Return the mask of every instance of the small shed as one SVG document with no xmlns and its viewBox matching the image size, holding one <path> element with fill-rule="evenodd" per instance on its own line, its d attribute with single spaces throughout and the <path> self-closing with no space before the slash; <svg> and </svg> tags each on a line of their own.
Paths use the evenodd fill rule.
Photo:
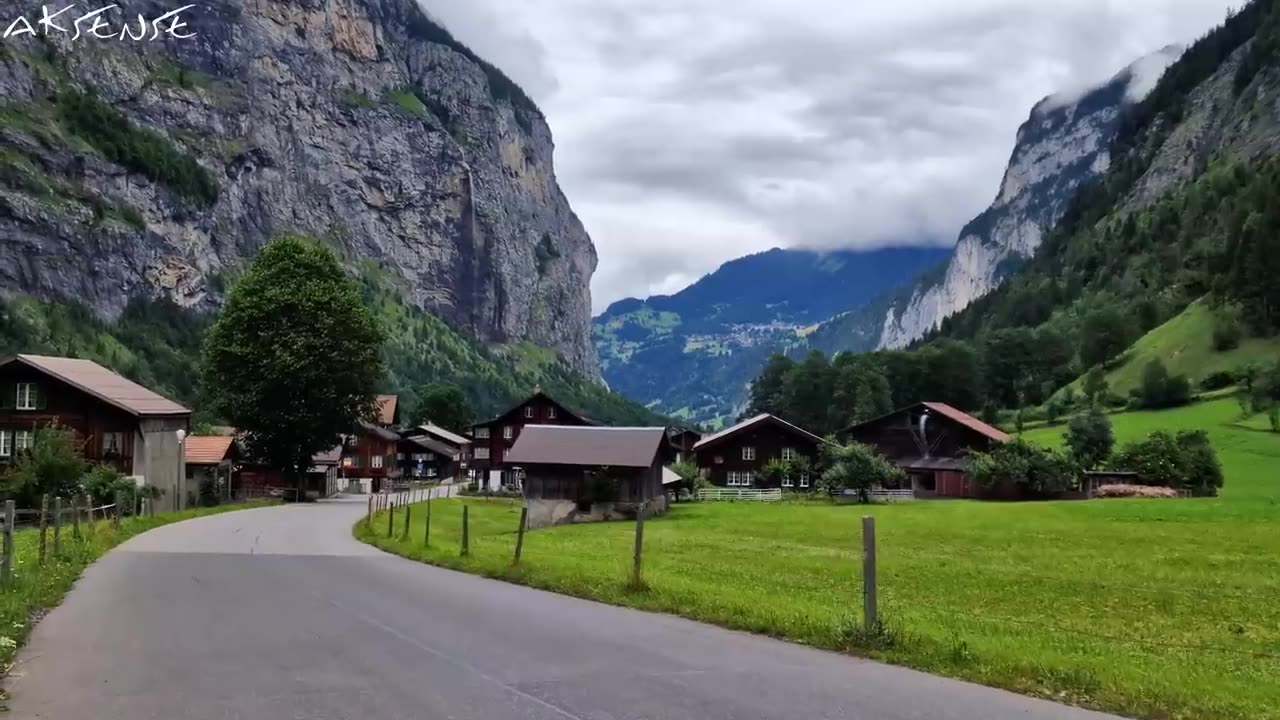
<svg viewBox="0 0 1280 720">
<path fill-rule="evenodd" d="M 590 426 L 526 425 L 507 455 L 507 461 L 522 482 L 530 529 L 577 522 L 632 518 L 642 511 L 648 514 L 666 511 L 663 470 L 672 453 L 665 427 L 637 427 L 621 428 Z"/>
</svg>

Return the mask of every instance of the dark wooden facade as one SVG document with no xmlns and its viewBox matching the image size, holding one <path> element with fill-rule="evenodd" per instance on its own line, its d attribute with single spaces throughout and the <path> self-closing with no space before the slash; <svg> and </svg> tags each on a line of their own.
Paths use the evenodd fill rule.
<svg viewBox="0 0 1280 720">
<path fill-rule="evenodd" d="M 920 403 L 848 428 L 842 434 L 842 439 L 871 446 L 907 473 L 913 489 L 919 497 L 947 497 L 970 498 L 982 495 L 969 477 L 967 457 L 974 452 L 985 452 L 1010 439 L 1007 434 L 943 403 Z"/>
<path fill-rule="evenodd" d="M 36 429 L 56 425 L 73 431 L 82 455 L 90 462 L 109 464 L 126 474 L 133 474 L 133 451 L 139 428 L 137 417 L 78 389 L 27 366 L 15 364 L 0 368 L 0 432 L 6 436 L 0 440 L 0 463 L 9 462 L 22 445 L 31 441 Z M 31 387 L 35 395 L 35 403 L 18 403 L 19 387 Z M 23 407 L 33 404 L 33 409 Z"/>
<path fill-rule="evenodd" d="M 694 447 L 695 462 L 713 485 L 746 488 L 762 487 L 761 472 L 770 460 L 807 459 L 811 464 L 816 461 L 819 446 L 823 441 L 817 436 L 771 415 L 762 415 L 701 439 Z M 783 481 L 786 489 L 807 490 L 813 486 L 813 478 L 809 473 Z"/>
<path fill-rule="evenodd" d="M 341 475 L 346 478 L 367 478 L 371 480 L 371 488 L 373 492 L 379 492 L 389 483 L 401 478 L 401 469 L 397 462 L 397 450 L 401 437 L 396 433 L 369 423 L 362 423 L 355 431 L 344 439 L 341 460 Z"/>
<path fill-rule="evenodd" d="M 586 426 L 591 424 L 588 420 L 569 410 L 538 388 L 529 398 L 494 419 L 472 425 L 469 434 L 472 443 L 464 459 L 467 475 L 476 481 L 488 483 L 493 472 L 501 473 L 501 483 L 508 484 L 515 482 L 505 457 L 526 425 L 553 425 Z"/>
<path fill-rule="evenodd" d="M 442 480 L 454 477 L 459 469 L 462 448 L 450 446 L 434 439 L 411 434 L 417 431 L 404 431 L 397 447 L 397 458 L 402 477 L 426 480 Z"/>
<path fill-rule="evenodd" d="M 684 429 L 673 431 L 670 437 L 670 442 L 675 454 L 674 463 L 694 462 L 694 447 L 704 435 L 696 430 Z"/>
</svg>

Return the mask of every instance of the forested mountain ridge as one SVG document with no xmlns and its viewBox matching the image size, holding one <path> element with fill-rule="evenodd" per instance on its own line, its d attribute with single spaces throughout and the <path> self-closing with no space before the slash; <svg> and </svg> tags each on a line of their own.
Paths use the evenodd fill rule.
<svg viewBox="0 0 1280 720">
<path fill-rule="evenodd" d="M 677 294 L 639 299 L 629 298 L 614 303 L 594 321 L 594 335 L 605 381 L 615 390 L 663 412 L 702 422 L 733 415 L 745 401 L 747 384 L 770 353 L 804 344 L 804 337 L 814 326 L 838 313 L 862 304 L 946 258 L 946 249 L 900 247 L 869 251 L 819 251 L 799 249 L 775 249 L 732 260 Z"/>
<path fill-rule="evenodd" d="M 0 54 L 0 295 L 82 303 L 101 321 L 113 322 L 134 298 L 164 299 L 205 312 L 220 305 L 225 277 L 243 267 L 270 237 L 291 232 L 325 238 L 349 259 L 370 259 L 402 279 L 407 304 L 437 314 L 463 333 L 489 344 L 533 343 L 553 350 L 568 366 L 591 377 L 599 372 L 590 334 L 590 279 L 596 264 L 595 248 L 555 181 L 551 133 L 540 110 L 517 85 L 426 17 L 415 0 L 222 1 L 186 8 L 181 39 L 161 32 L 156 40 L 101 39 L 55 32 L 7 36 Z M 173 8 L 155 0 L 128 3 L 128 17 L 157 18 Z M 31 11 L 15 0 L 0 0 L 6 19 Z M 102 17 L 115 33 L 126 16 L 111 5 Z"/>
<path fill-rule="evenodd" d="M 1148 92 L 1162 72 L 1184 49 L 1180 46 L 1170 46 L 1130 64 L 1105 83 L 1086 90 L 1049 96 L 1038 103 L 1020 128 L 994 203 L 960 230 L 959 239 L 945 268 L 920 278 L 879 301 L 824 324 L 811 337 L 811 346 L 829 351 L 904 347 L 938 327 L 943 319 L 958 312 L 997 286 L 1039 247 L 1045 230 L 1054 225 L 1078 190 L 1099 178 L 1110 165 L 1109 147 L 1120 128 L 1124 111 Z"/>
</svg>

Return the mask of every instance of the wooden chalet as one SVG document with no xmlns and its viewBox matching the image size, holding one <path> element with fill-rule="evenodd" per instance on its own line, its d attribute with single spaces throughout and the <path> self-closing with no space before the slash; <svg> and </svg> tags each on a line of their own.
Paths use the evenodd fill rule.
<svg viewBox="0 0 1280 720">
<path fill-rule="evenodd" d="M 529 512 L 529 527 L 534 528 L 573 522 L 633 518 L 640 512 L 647 514 L 665 511 L 667 498 L 664 488 L 664 465 L 673 457 L 666 431 L 663 427 L 629 428 L 590 426 L 526 425 L 508 454 L 506 462 L 523 477 L 523 490 Z"/>
<path fill-rule="evenodd" d="M 480 483 L 491 489 L 518 483 L 518 477 L 512 472 L 506 456 L 526 426 L 535 424 L 546 425 L 587 426 L 593 423 L 565 407 L 538 387 L 530 397 L 496 417 L 486 421 L 474 424 L 470 428 L 471 445 L 465 459 L 467 475 L 474 482 Z"/>
<path fill-rule="evenodd" d="M 703 436 L 701 432 L 691 429 L 673 429 L 668 435 L 675 454 L 674 463 L 693 462 L 694 454 L 693 449 Z"/>
<path fill-rule="evenodd" d="M 233 435 L 217 435 L 199 436 L 193 435 L 187 437 L 185 443 L 186 476 L 189 490 L 198 494 L 211 494 L 215 497 L 224 498 L 229 497 L 237 461 L 241 458 L 238 444 Z"/>
<path fill-rule="evenodd" d="M 818 447 L 825 441 L 820 437 L 770 414 L 762 414 L 700 439 L 693 447 L 695 462 L 711 483 L 720 486 L 740 488 L 759 487 L 761 471 L 770 460 L 805 460 L 816 463 Z M 806 490 L 812 486 L 811 473 L 799 473 L 797 477 L 783 478 L 782 488 Z"/>
<path fill-rule="evenodd" d="M 22 354 L 0 359 L 0 466 L 32 447 L 37 429 L 54 425 L 73 431 L 84 458 L 92 464 L 109 464 L 127 475 L 140 476 L 146 485 L 156 487 L 164 493 L 158 504 L 169 509 L 183 509 L 189 496 L 184 463 L 184 442 L 191 423 L 191 410 L 90 360 Z"/>
<path fill-rule="evenodd" d="M 407 478 L 444 480 L 455 476 L 458 472 L 464 451 L 471 445 L 469 439 L 430 423 L 400 431 L 400 439 L 397 456 L 402 476 Z"/>
<path fill-rule="evenodd" d="M 342 445 L 340 474 L 346 479 L 367 480 L 370 492 L 379 492 L 401 477 L 401 470 L 397 462 L 398 447 L 401 439 L 399 434 L 381 425 L 366 421 L 360 421 L 355 431 L 345 437 Z"/>
<path fill-rule="evenodd" d="M 1008 434 L 944 403 L 923 402 L 847 428 L 841 435 L 845 439 L 874 447 L 891 462 L 906 471 L 917 497 L 978 497 L 979 493 L 969 476 L 967 455 L 975 451 L 987 451 L 1011 439 Z"/>
<path fill-rule="evenodd" d="M 295 484 L 278 471 L 251 457 L 246 457 L 243 450 L 239 450 L 232 481 L 232 495 L 245 494 L 250 497 L 273 495 L 293 499 L 289 491 L 297 488 Z M 306 471 L 304 489 L 309 499 L 332 496 L 339 490 L 340 465 L 344 457 L 345 445 L 338 445 L 331 449 L 312 456 L 312 464 Z"/>
</svg>

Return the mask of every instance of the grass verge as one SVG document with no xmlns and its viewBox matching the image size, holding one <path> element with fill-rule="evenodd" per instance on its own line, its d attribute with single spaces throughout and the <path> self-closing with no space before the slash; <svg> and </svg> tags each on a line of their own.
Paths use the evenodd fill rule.
<svg viewBox="0 0 1280 720">
<path fill-rule="evenodd" d="M 90 528 L 87 523 L 81 525 L 82 539 L 73 539 L 70 524 L 62 528 L 61 555 L 54 556 L 52 544 L 52 528 L 47 532 L 46 563 L 41 567 L 38 561 L 38 531 L 34 529 L 16 530 L 14 536 L 14 569 L 12 582 L 0 586 L 0 661 L 6 673 L 16 652 L 42 614 L 58 604 L 86 568 L 112 548 L 130 538 L 157 527 L 184 520 L 231 511 L 271 505 L 279 501 L 260 500 L 241 504 L 196 508 L 179 512 L 161 513 L 148 517 L 129 517 L 123 519 L 118 530 L 108 521 L 98 521 Z"/>
</svg>

